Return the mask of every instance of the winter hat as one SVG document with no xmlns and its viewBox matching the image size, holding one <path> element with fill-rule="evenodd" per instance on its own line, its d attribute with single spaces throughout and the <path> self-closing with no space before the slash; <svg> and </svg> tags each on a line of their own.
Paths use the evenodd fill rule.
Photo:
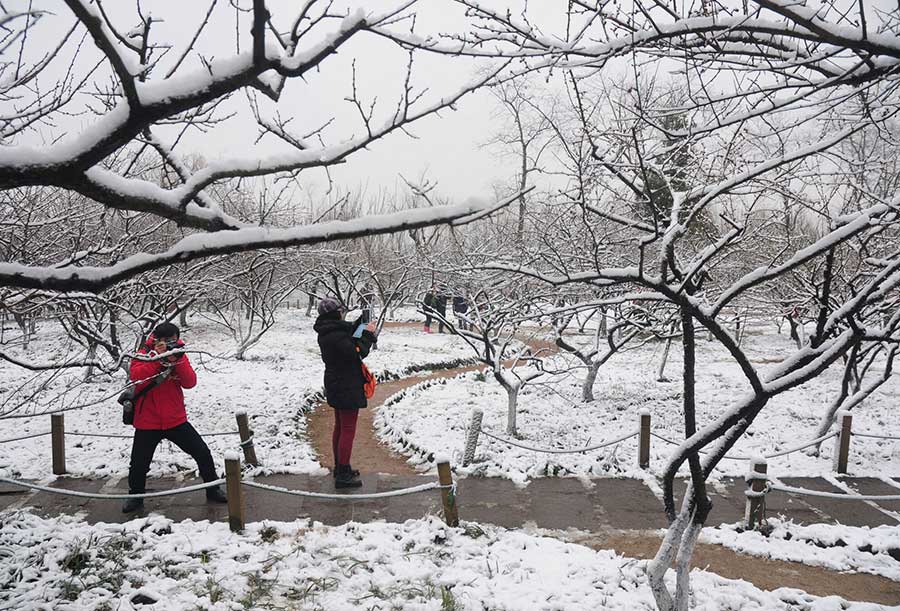
<svg viewBox="0 0 900 611">
<path fill-rule="evenodd" d="M 319 303 L 317 310 L 319 315 L 323 315 L 331 313 L 337 313 L 341 308 L 341 304 L 335 299 L 331 297 L 324 297 Z"/>
<path fill-rule="evenodd" d="M 160 324 L 154 329 L 152 334 L 156 338 L 176 338 L 180 337 L 180 332 L 177 326 L 169 322 L 165 322 Z"/>
</svg>

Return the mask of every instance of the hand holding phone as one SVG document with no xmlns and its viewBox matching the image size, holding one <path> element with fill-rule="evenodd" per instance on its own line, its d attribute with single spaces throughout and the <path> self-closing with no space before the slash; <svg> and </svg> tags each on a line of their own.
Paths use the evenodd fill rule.
<svg viewBox="0 0 900 611">
<path fill-rule="evenodd" d="M 359 323 L 356 329 L 353 334 L 354 339 L 355 338 L 361 338 L 363 332 L 366 328 L 366 324 L 364 323 Z"/>
</svg>

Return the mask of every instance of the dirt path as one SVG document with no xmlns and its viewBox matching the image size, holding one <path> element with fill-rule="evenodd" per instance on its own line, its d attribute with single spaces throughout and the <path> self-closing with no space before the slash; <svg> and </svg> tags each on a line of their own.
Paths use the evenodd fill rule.
<svg viewBox="0 0 900 611">
<path fill-rule="evenodd" d="M 697 544 L 692 557 L 692 565 L 715 573 L 725 578 L 747 580 L 760 589 L 770 591 L 783 587 L 796 588 L 816 596 L 827 596 L 836 595 L 851 601 L 861 601 L 887 605 L 900 605 L 900 583 L 876 575 L 837 573 L 824 568 L 739 554 L 720 545 Z M 655 533 L 631 532 L 592 536 L 576 542 L 595 549 L 611 549 L 625 556 L 642 559 L 649 559 L 655 556 L 661 540 Z"/>
<path fill-rule="evenodd" d="M 740 554 L 718 545 L 697 544 L 693 557 L 693 566 L 707 569 L 726 578 L 747 580 L 763 590 L 773 590 L 782 587 L 796 588 L 817 596 L 837 595 L 848 600 L 888 605 L 900 605 L 900 583 L 874 575 L 837 573 L 826 569 L 792 562 L 776 561 Z M 374 410 L 393 394 L 428 379 L 453 377 L 463 372 L 481 369 L 483 365 L 438 371 L 427 374 L 379 384 L 368 409 L 361 410 L 354 445 L 352 463 L 364 472 L 398 475 L 413 475 L 417 472 L 399 455 L 377 439 L 373 427 Z M 625 556 L 644 559 L 654 557 L 660 541 L 656 534 L 639 531 L 617 531 L 612 534 L 592 534 L 575 542 L 597 549 L 612 549 Z M 332 460 L 331 437 L 333 422 L 333 411 L 327 404 L 320 404 L 310 416 L 308 426 L 309 438 L 323 465 L 329 466 Z M 418 323 L 394 323 L 392 327 L 419 327 Z M 551 349 L 555 347 L 548 343 L 537 347 Z"/>
<path fill-rule="evenodd" d="M 354 467 L 364 472 L 384 473 L 395 475 L 413 475 L 417 473 L 407 462 L 405 457 L 401 456 L 379 441 L 374 430 L 374 412 L 387 398 L 400 391 L 428 379 L 449 378 L 464 372 L 480 369 L 481 365 L 471 366 L 433 372 L 423 375 L 379 383 L 372 399 L 368 400 L 369 408 L 360 410 L 351 461 Z M 308 430 L 309 439 L 317 454 L 322 465 L 328 467 L 333 464 L 332 437 L 334 418 L 332 408 L 325 403 L 320 403 L 309 417 Z M 387 323 L 386 328 L 421 328 L 421 323 Z"/>
<path fill-rule="evenodd" d="M 379 441 L 374 430 L 374 411 L 389 397 L 402 390 L 426 380 L 448 378 L 467 372 L 484 369 L 484 365 L 478 364 L 449 370 L 441 370 L 403 379 L 379 383 L 367 409 L 360 410 L 351 461 L 355 468 L 364 471 L 397 475 L 412 475 L 417 473 L 407 462 L 405 457 L 401 456 Z M 329 467 L 333 464 L 332 435 L 334 419 L 333 410 L 325 403 L 320 403 L 308 418 L 308 437 L 323 466 Z M 391 329 L 400 328 L 421 329 L 421 323 L 409 322 L 387 322 L 384 328 Z M 551 352 L 557 349 L 552 342 L 537 340 L 528 340 L 533 348 Z"/>
</svg>

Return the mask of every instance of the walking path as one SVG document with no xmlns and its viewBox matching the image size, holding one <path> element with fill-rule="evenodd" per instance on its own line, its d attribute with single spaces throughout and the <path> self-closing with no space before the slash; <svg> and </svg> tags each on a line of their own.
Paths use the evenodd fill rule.
<svg viewBox="0 0 900 611">
<path fill-rule="evenodd" d="M 659 530 L 666 527 L 659 498 L 649 485 L 637 479 L 609 478 L 582 480 L 570 478 L 536 478 L 523 490 L 507 480 L 495 478 L 466 478 L 457 482 L 460 519 L 493 524 L 509 528 L 532 527 L 565 532 L 564 537 L 597 548 L 611 548 L 624 555 L 641 558 L 652 557 L 658 546 Z M 738 554 L 719 546 L 699 545 L 694 557 L 695 566 L 705 566 L 725 577 L 745 579 L 762 588 L 795 587 L 819 596 L 835 594 L 848 599 L 895 605 L 900 604 L 900 584 L 887 579 L 864 574 L 843 574 L 796 563 L 770 561 Z M 251 521 L 309 518 L 328 524 L 381 520 L 398 522 L 440 512 L 441 506 L 437 490 L 403 497 L 346 502 L 288 496 L 269 491 L 244 487 L 246 520 Z M 822 523 L 867 526 L 899 523 L 900 502 L 841 501 L 824 498 L 802 498 L 774 491 L 767 496 L 769 515 L 781 514 L 799 524 Z M 405 460 L 378 441 L 372 429 L 373 409 L 361 410 L 353 461 L 364 469 L 363 486 L 346 494 L 391 491 L 437 480 L 435 476 L 417 474 Z M 79 498 L 29 491 L 0 483 L 0 510 L 32 506 L 39 515 L 78 514 L 90 522 L 123 522 L 132 518 L 120 513 L 120 502 Z M 160 512 L 172 519 L 227 521 L 226 506 L 205 504 L 203 491 L 146 500 L 147 511 Z M 734 523 L 743 519 L 746 483 L 728 477 L 710 487 L 714 507 L 707 524 Z M 331 463 L 331 408 L 322 404 L 311 416 L 308 429 L 311 441 L 325 466 Z M 257 482 L 288 488 L 320 492 L 334 492 L 331 476 L 275 475 L 255 478 Z M 51 486 L 85 492 L 126 493 L 128 483 L 122 479 L 72 479 L 61 477 Z M 380 384 L 370 405 L 377 406 L 389 396 L 428 377 L 452 377 L 464 369 L 454 369 Z M 864 494 L 896 494 L 897 490 L 881 480 L 870 478 L 842 478 L 842 482 Z M 786 485 L 842 493 L 821 478 L 781 478 Z M 155 491 L 182 487 L 186 483 L 167 478 L 150 482 Z"/>
</svg>

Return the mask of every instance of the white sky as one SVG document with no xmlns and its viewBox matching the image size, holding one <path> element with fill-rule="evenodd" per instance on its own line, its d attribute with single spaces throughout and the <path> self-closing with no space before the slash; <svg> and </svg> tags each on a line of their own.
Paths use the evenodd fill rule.
<svg viewBox="0 0 900 611">
<path fill-rule="evenodd" d="M 491 119 L 492 97 L 486 90 L 464 98 L 455 110 L 415 123 L 411 129 L 417 140 L 397 131 L 365 151 L 354 154 L 347 163 L 331 169 L 332 178 L 342 187 L 368 186 L 369 193 L 401 183 L 400 174 L 413 181 L 426 177 L 438 185 L 438 191 L 456 200 L 490 195 L 492 183 L 514 178 L 514 163 L 482 145 L 494 131 Z M 293 132 L 301 135 L 335 116 L 336 122 L 329 127 L 327 143 L 362 133 L 362 125 L 353 106 L 343 99 L 351 92 L 352 59 L 356 60 L 359 93 L 367 100 L 377 97 L 376 125 L 392 113 L 400 94 L 407 56 L 391 43 L 364 33 L 322 64 L 320 71 L 309 76 L 306 83 L 290 79 L 277 108 L 283 118 L 293 117 Z M 257 148 L 252 146 L 258 132 L 242 93 L 226 104 L 241 115 L 203 134 L 191 134 L 178 149 L 183 154 L 198 153 L 208 158 L 272 154 L 283 145 L 270 135 Z M 163 21 L 153 25 L 152 40 L 171 43 L 176 47 L 153 73 L 160 79 L 190 39 L 209 7 L 209 0 L 174 2 L 170 0 L 141 0 L 143 12 Z M 428 87 L 425 101 L 455 92 L 462 83 L 475 79 L 477 66 L 471 60 L 441 57 L 418 53 L 412 81 L 417 90 Z M 206 57 L 221 57 L 235 52 L 235 12 L 227 0 L 219 0 L 209 23 L 194 47 Z M 461 9 L 448 3 L 429 0 L 418 5 L 417 32 L 451 31 L 463 23 Z M 35 4 L 52 12 L 35 31 L 41 42 L 36 52 L 50 47 L 75 19 L 61 0 L 37 0 Z M 122 35 L 139 23 L 133 2 L 115 1 L 102 4 Z M 279 27 L 287 27 L 301 2 L 286 0 L 270 0 L 267 4 Z M 362 4 L 367 11 L 379 12 L 398 2 L 336 2 L 337 12 Z M 326 183 L 322 171 L 307 172 L 302 182 L 315 184 L 314 191 L 322 191 Z M 242 50 L 250 45 L 250 16 L 244 15 L 241 36 Z M 67 127 L 70 134 L 96 118 L 89 115 L 74 119 Z M 195 53 L 180 66 L 179 73 L 201 67 Z M 88 42 L 83 55 L 96 61 L 99 52 Z M 41 138 L 45 142 L 59 134 L 59 129 L 44 129 Z M 273 111 L 277 107 L 262 96 L 257 96 L 264 108 Z M 334 19 L 321 32 L 337 30 L 340 22 Z M 545 10 L 553 8 L 554 2 L 546 2 Z"/>
<path fill-rule="evenodd" d="M 513 180 L 515 172 L 515 160 L 498 154 L 498 150 L 481 146 L 497 129 L 490 116 L 495 103 L 488 92 L 480 92 L 463 99 L 456 112 L 446 112 L 413 125 L 414 140 L 399 132 L 352 156 L 347 164 L 332 169 L 332 177 L 342 187 L 368 186 L 369 192 L 398 184 L 400 174 L 415 181 L 424 175 L 437 184 L 439 192 L 460 200 L 470 197 L 491 197 L 491 184 Z M 391 114 L 399 94 L 406 57 L 388 42 L 365 34 L 322 64 L 320 71 L 308 77 L 307 82 L 290 81 L 277 107 L 283 117 L 293 117 L 292 128 L 300 135 L 335 116 L 336 120 L 327 133 L 330 143 L 362 132 L 353 107 L 342 99 L 350 93 L 351 60 L 356 58 L 359 91 L 367 100 L 376 95 L 381 118 Z M 256 148 L 252 147 L 257 131 L 242 93 L 226 104 L 240 115 L 204 134 L 192 134 L 179 148 L 182 154 L 199 153 L 208 158 L 272 154 L 281 146 L 271 135 Z M 157 71 L 156 77 L 163 75 L 190 38 L 209 6 L 209 0 L 140 0 L 143 11 L 163 20 L 154 25 L 153 40 L 169 42 L 176 46 Z M 455 91 L 460 84 L 474 77 L 475 64 L 469 60 L 420 55 L 414 70 L 413 84 L 419 89 L 428 87 L 427 98 L 432 100 Z M 210 23 L 195 46 L 206 57 L 222 57 L 235 51 L 235 11 L 227 0 L 219 0 Z M 463 26 L 462 10 L 443 0 L 419 0 L 417 32 L 452 31 Z M 35 5 L 53 12 L 36 32 L 44 49 L 52 45 L 60 32 L 74 20 L 62 0 L 36 0 Z M 536 22 L 561 31 L 565 0 L 543 0 L 531 3 L 529 14 Z M 123 34 L 138 23 L 134 1 L 115 0 L 103 3 L 115 24 Z M 301 3 L 294 0 L 271 0 L 267 3 L 278 26 L 285 27 Z M 339 13 L 348 6 L 364 6 L 367 11 L 379 11 L 398 2 L 379 0 L 363 2 L 336 2 Z M 312 189 L 319 192 L 325 185 L 321 172 L 308 172 L 303 179 L 305 185 L 319 185 Z M 865 6 L 896 10 L 896 0 L 864 0 Z M 250 43 L 249 16 L 244 16 L 241 31 L 242 49 Z M 68 130 L 77 131 L 77 124 L 95 120 L 91 115 L 74 119 Z M 194 54 L 182 66 L 181 71 L 201 65 Z M 496 7 L 519 4 L 508 0 L 485 2 Z M 59 129 L 45 131 L 45 139 L 59 134 Z M 259 96 L 264 108 L 272 110 L 275 106 Z M 98 52 L 88 42 L 87 50 L 93 59 Z M 336 29 L 337 21 L 326 30 Z"/>
</svg>

